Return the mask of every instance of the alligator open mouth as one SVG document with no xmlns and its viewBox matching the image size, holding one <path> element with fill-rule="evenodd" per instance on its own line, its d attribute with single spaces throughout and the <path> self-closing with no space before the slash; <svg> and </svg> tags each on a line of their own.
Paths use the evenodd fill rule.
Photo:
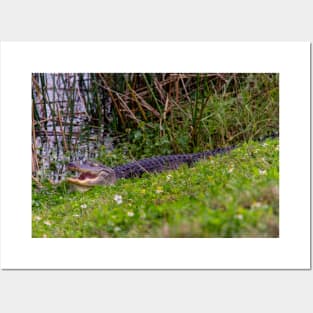
<svg viewBox="0 0 313 313">
<path fill-rule="evenodd" d="M 91 162 L 87 161 L 82 163 L 76 162 L 72 162 L 68 164 L 68 170 L 73 171 L 80 173 L 77 177 L 68 177 L 67 180 L 74 188 L 80 191 L 86 191 L 91 187 L 97 185 L 106 185 L 114 183 L 116 179 L 114 170 L 106 166 Z"/>
<path fill-rule="evenodd" d="M 91 182 L 93 186 L 97 178 L 97 174 L 90 173 L 84 172 L 86 173 L 82 173 L 77 177 L 71 177 L 67 178 L 67 179 L 70 183 L 79 185 L 88 186 L 89 186 Z"/>
<path fill-rule="evenodd" d="M 86 187 L 90 187 L 95 185 L 98 183 L 98 179 L 99 173 L 102 169 L 102 167 L 98 164 L 89 162 L 85 162 L 81 164 L 78 163 L 80 162 L 72 162 L 68 164 L 68 169 L 71 171 L 79 172 L 79 175 L 76 177 L 71 177 L 67 178 L 68 182 L 74 185 Z"/>
</svg>

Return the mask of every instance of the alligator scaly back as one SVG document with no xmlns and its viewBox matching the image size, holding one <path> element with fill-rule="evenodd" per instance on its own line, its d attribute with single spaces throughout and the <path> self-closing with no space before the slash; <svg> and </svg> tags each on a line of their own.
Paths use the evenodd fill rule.
<svg viewBox="0 0 313 313">
<path fill-rule="evenodd" d="M 226 147 L 217 149 L 198 153 L 182 154 L 163 156 L 158 156 L 144 159 L 132 162 L 119 166 L 113 168 L 117 179 L 122 178 L 128 178 L 141 176 L 144 172 L 145 173 L 161 172 L 165 170 L 171 170 L 176 169 L 182 164 L 186 164 L 190 167 L 194 163 L 202 159 L 206 159 L 212 156 L 219 154 L 224 154 L 236 148 L 236 145 Z M 275 138 L 279 136 L 278 131 L 273 133 L 265 136 L 256 140 L 261 142 L 269 138 Z"/>
<path fill-rule="evenodd" d="M 172 170 L 177 169 L 180 165 L 185 164 L 189 166 L 198 161 L 202 159 L 206 159 L 211 156 L 218 154 L 223 154 L 228 152 L 235 148 L 235 146 L 232 146 L 224 148 L 220 148 L 213 150 L 204 152 L 187 154 L 180 154 L 174 155 L 160 156 L 149 158 L 144 159 L 132 162 L 119 166 L 113 168 L 117 179 L 122 178 L 128 178 L 140 176 L 144 173 L 161 172 L 165 170 Z"/>
</svg>

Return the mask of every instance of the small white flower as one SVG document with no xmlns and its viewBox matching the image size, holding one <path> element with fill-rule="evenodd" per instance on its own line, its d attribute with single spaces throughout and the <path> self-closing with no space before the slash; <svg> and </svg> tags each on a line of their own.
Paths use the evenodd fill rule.
<svg viewBox="0 0 313 313">
<path fill-rule="evenodd" d="M 158 194 L 163 193 L 163 191 L 162 187 L 158 186 L 156 190 L 157 195 Z"/>
<path fill-rule="evenodd" d="M 255 202 L 253 203 L 252 204 L 252 208 L 260 208 L 262 205 L 263 204 L 259 202 Z"/>
<path fill-rule="evenodd" d="M 234 216 L 236 217 L 235 218 L 239 220 L 243 220 L 243 215 L 242 214 L 238 214 Z"/>
<path fill-rule="evenodd" d="M 262 146 L 264 147 L 269 145 L 267 143 L 263 143 Z"/>
<path fill-rule="evenodd" d="M 115 195 L 114 197 L 114 201 L 115 200 L 117 204 L 121 204 L 123 201 L 122 200 L 122 196 L 120 195 Z"/>
<path fill-rule="evenodd" d="M 235 168 L 231 167 L 228 169 L 228 173 L 232 173 L 234 169 Z"/>
<path fill-rule="evenodd" d="M 121 228 L 117 226 L 117 227 L 114 228 L 115 233 L 116 232 L 118 232 L 122 229 Z"/>
<path fill-rule="evenodd" d="M 48 226 L 51 226 L 51 222 L 49 221 L 44 221 L 44 224 Z"/>
<path fill-rule="evenodd" d="M 127 214 L 129 217 L 133 217 L 134 216 L 134 212 L 130 211 L 128 211 Z"/>
<path fill-rule="evenodd" d="M 39 216 L 35 216 L 34 218 L 36 221 L 40 221 L 41 219 L 41 217 Z"/>
<path fill-rule="evenodd" d="M 259 170 L 259 174 L 261 175 L 265 175 L 267 173 L 266 170 Z"/>
<path fill-rule="evenodd" d="M 79 218 L 81 216 L 78 214 L 74 214 L 73 217 Z"/>
<path fill-rule="evenodd" d="M 172 176 L 171 174 L 170 174 L 166 176 L 166 180 L 168 181 L 171 180 Z"/>
<path fill-rule="evenodd" d="M 81 207 L 82 209 L 86 209 L 87 207 L 87 205 L 86 204 L 82 204 Z"/>
</svg>

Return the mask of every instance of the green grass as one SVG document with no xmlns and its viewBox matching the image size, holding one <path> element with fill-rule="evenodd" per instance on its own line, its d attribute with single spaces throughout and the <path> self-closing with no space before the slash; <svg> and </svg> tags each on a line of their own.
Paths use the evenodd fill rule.
<svg viewBox="0 0 313 313">
<path fill-rule="evenodd" d="M 251 142 L 243 144 L 228 154 L 216 156 L 204 161 L 199 162 L 192 168 L 183 166 L 177 170 L 156 174 L 146 174 L 141 178 L 121 179 L 113 186 L 98 186 L 85 193 L 70 192 L 65 182 L 57 186 L 46 185 L 40 191 L 33 189 L 32 213 L 32 227 L 33 237 L 181 237 L 279 237 L 279 197 L 278 193 L 279 175 L 279 139 L 269 139 L 264 142 Z"/>
</svg>

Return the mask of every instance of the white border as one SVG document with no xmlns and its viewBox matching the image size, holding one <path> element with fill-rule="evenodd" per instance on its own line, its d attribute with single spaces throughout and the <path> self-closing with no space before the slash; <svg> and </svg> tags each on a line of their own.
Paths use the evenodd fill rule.
<svg viewBox="0 0 313 313">
<path fill-rule="evenodd" d="M 135 269 L 162 268 L 189 269 L 308 269 L 310 265 L 310 165 L 310 43 L 160 43 L 136 43 L 132 42 L 118 43 L 58 43 L 2 42 L 1 47 L 1 267 L 8 269 L 60 269 L 128 268 Z M 31 239 L 31 122 L 31 72 L 280 72 L 280 238 L 272 239 Z"/>
</svg>

